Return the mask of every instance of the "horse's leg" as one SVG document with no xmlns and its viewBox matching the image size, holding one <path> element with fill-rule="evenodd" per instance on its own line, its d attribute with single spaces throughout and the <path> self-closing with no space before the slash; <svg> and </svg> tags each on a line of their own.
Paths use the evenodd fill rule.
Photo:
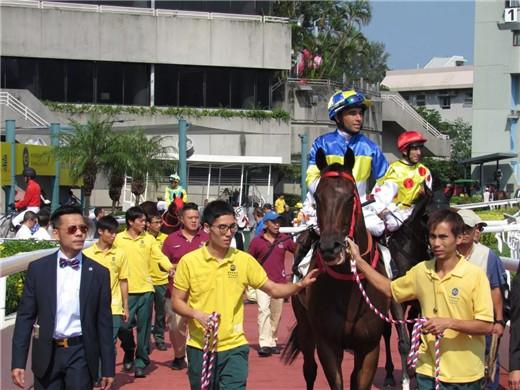
<svg viewBox="0 0 520 390">
<path fill-rule="evenodd" d="M 350 382 L 350 388 L 354 390 L 367 390 L 371 389 L 376 370 L 377 370 L 379 355 L 379 341 L 371 347 L 364 348 L 354 351 L 354 370 L 351 375 Z"/>
<path fill-rule="evenodd" d="M 394 373 L 394 367 L 392 359 L 391 348 L 390 343 L 391 339 L 392 325 L 388 323 L 385 323 L 383 333 L 384 340 L 385 346 L 385 353 L 386 357 L 385 368 L 386 374 L 383 386 L 386 387 L 391 387 L 395 386 L 395 381 L 393 373 Z"/>
<path fill-rule="evenodd" d="M 410 350 L 411 345 L 410 338 L 406 324 L 397 324 L 396 328 L 398 336 L 398 350 L 400 354 L 402 369 L 402 376 L 401 381 L 403 390 L 408 390 L 410 386 L 410 379 L 407 368 L 407 357 Z M 404 320 L 404 313 L 402 305 L 397 303 L 393 299 L 391 302 L 391 309 L 392 315 L 395 320 Z"/>
<path fill-rule="evenodd" d="M 317 348 L 318 356 L 328 382 L 330 389 L 343 390 L 343 382 L 341 365 L 343 358 L 343 348 L 340 342 L 326 342 L 329 340 L 323 340 L 317 343 Z"/>
</svg>

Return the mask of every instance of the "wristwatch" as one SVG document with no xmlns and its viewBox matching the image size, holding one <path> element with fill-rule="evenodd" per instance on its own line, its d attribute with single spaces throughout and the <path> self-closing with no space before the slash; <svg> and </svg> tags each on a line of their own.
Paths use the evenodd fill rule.
<svg viewBox="0 0 520 390">
<path fill-rule="evenodd" d="M 494 323 L 497 324 L 497 323 L 502 325 L 505 329 L 506 325 L 506 321 L 502 319 L 503 320 L 495 320 Z"/>
</svg>

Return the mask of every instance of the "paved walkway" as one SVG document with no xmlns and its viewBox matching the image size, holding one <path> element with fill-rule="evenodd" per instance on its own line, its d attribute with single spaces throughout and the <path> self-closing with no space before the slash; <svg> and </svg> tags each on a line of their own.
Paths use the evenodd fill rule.
<svg viewBox="0 0 520 390">
<path fill-rule="evenodd" d="M 306 388 L 302 373 L 302 361 L 301 354 L 291 366 L 284 365 L 276 355 L 268 358 L 259 358 L 256 351 L 258 336 L 256 321 L 257 305 L 245 305 L 245 331 L 251 346 L 249 361 L 248 389 L 257 390 L 269 390 L 274 389 L 285 390 Z M 122 372 L 122 351 L 118 348 L 115 389 L 136 390 L 189 389 L 189 384 L 185 370 L 180 372 L 169 369 L 172 357 L 171 345 L 168 343 L 169 350 L 163 352 L 153 349 L 151 357 L 152 363 L 147 370 L 148 376 L 142 379 L 134 379 L 133 375 Z M 290 304 L 285 304 L 280 327 L 280 339 L 283 343 L 287 339 L 294 322 L 294 318 Z M 382 348 L 373 388 L 382 389 L 384 374 L 384 354 Z M 353 356 L 349 353 L 345 353 L 343 365 L 343 377 L 346 378 L 345 389 L 349 388 L 348 381 L 353 365 Z M 395 338 L 392 344 L 392 351 L 396 368 L 395 376 L 398 381 L 401 373 Z M 315 389 L 329 389 L 320 365 L 319 368 Z M 501 378 L 501 384 L 507 386 L 507 377 L 504 373 Z"/>
</svg>

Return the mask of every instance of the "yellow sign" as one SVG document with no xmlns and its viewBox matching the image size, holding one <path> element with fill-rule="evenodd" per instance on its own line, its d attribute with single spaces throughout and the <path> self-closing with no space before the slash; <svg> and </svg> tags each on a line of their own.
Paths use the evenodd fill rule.
<svg viewBox="0 0 520 390">
<path fill-rule="evenodd" d="M 34 168 L 38 176 L 55 176 L 56 172 L 55 161 L 51 151 L 53 147 L 47 146 L 20 144 L 15 144 L 15 175 L 21 175 L 24 167 L 30 167 Z M 0 185 L 5 186 L 10 185 L 11 153 L 10 144 L 2 142 L 0 144 L 1 156 Z M 62 163 L 60 169 L 60 186 L 77 186 L 82 184 L 82 181 L 74 182 L 70 177 L 70 169 Z"/>
</svg>

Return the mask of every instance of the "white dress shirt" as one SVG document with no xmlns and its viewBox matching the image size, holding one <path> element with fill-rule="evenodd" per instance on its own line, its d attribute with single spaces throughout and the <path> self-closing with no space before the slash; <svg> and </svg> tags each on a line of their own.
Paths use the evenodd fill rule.
<svg viewBox="0 0 520 390">
<path fill-rule="evenodd" d="M 52 240 L 51 236 L 50 235 L 47 230 L 43 227 L 41 227 L 33 234 L 33 238 L 36 240 Z"/>
<path fill-rule="evenodd" d="M 31 230 L 26 225 L 22 224 L 17 232 L 15 236 L 15 238 L 20 239 L 28 239 L 33 238 Z"/>
<path fill-rule="evenodd" d="M 68 258 L 59 250 L 57 256 L 57 297 L 56 308 L 55 327 L 53 337 L 57 339 L 73 337 L 81 335 L 82 331 L 80 317 L 80 288 L 81 278 L 82 254 L 80 251 L 76 257 L 80 262 L 79 268 L 75 270 L 69 266 L 61 268 L 59 264 L 60 258 Z"/>
</svg>

